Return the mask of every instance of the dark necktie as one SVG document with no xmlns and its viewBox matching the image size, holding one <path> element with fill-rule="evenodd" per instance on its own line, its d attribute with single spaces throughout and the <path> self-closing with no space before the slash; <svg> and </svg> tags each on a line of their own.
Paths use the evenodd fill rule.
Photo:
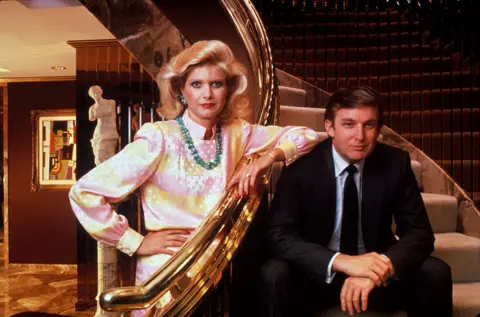
<svg viewBox="0 0 480 317">
<path fill-rule="evenodd" d="M 358 192 L 354 179 L 354 175 L 357 171 L 357 168 L 353 165 L 349 165 L 345 170 L 348 174 L 344 186 L 343 211 L 341 229 L 340 253 L 352 255 L 358 255 L 358 237 L 359 215 Z"/>
</svg>

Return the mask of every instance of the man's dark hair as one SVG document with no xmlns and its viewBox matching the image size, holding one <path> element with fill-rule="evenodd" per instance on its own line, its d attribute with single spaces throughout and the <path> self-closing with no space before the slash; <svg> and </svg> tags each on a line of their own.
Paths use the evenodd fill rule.
<svg viewBox="0 0 480 317">
<path fill-rule="evenodd" d="M 370 86 L 357 86 L 353 87 L 340 89 L 333 94 L 330 99 L 326 108 L 325 115 L 325 119 L 334 122 L 336 111 L 345 108 L 354 108 L 362 106 L 370 106 L 375 107 L 378 111 L 378 128 L 381 128 L 383 124 L 382 117 L 383 113 L 380 98 L 379 92 Z"/>
</svg>

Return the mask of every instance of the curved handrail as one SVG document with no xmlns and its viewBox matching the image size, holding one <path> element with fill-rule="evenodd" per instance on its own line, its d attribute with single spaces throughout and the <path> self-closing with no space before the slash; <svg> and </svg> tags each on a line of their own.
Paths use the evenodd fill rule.
<svg viewBox="0 0 480 317">
<path fill-rule="evenodd" d="M 206 217 L 192 238 L 150 278 L 139 286 L 117 288 L 104 291 L 100 296 L 100 306 L 107 311 L 122 311 L 147 308 L 152 306 L 165 294 L 169 291 L 172 297 L 172 304 L 162 313 L 171 316 L 185 316 L 192 310 L 209 288 L 221 278 L 224 269 L 233 256 L 248 228 L 249 224 L 253 219 L 265 186 L 261 186 L 247 199 L 236 199 L 232 191 L 226 194 L 215 210 Z M 273 60 L 268 38 L 262 22 L 253 5 L 247 0 L 221 0 L 220 2 L 231 19 L 245 44 L 252 67 L 255 89 L 254 108 L 260 109 L 256 123 L 265 125 L 277 122 L 279 105 L 276 97 Z M 204 264 L 194 276 L 188 276 L 192 269 L 199 262 Z M 243 159 L 238 167 L 248 164 L 255 158 L 249 157 Z"/>
</svg>

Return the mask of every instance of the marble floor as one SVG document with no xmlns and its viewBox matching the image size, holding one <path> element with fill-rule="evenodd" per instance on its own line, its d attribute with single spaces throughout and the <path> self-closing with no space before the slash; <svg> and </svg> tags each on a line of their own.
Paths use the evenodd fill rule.
<svg viewBox="0 0 480 317">
<path fill-rule="evenodd" d="M 94 311 L 82 312 L 76 312 L 74 309 L 77 285 L 76 270 L 71 267 L 62 268 L 50 266 L 42 266 L 36 267 L 32 265 L 26 266 L 20 266 L 14 265 L 8 268 L 4 267 L 3 250 L 3 243 L 0 242 L 0 317 L 6 317 L 18 314 L 23 317 L 36 316 L 41 317 L 41 314 L 20 314 L 27 312 L 39 312 L 58 315 L 79 317 L 94 316 Z"/>
</svg>

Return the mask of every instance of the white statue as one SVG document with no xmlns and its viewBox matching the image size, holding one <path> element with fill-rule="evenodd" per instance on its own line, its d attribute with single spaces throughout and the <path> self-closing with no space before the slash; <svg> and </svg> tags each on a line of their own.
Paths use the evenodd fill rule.
<svg viewBox="0 0 480 317">
<path fill-rule="evenodd" d="M 92 121 L 98 120 L 91 143 L 95 159 L 95 164 L 98 165 L 115 154 L 119 136 L 117 132 L 116 119 L 116 104 L 114 100 L 107 100 L 102 98 L 103 92 L 100 86 L 91 86 L 88 92 L 90 97 L 95 100 L 95 104 L 89 108 L 89 120 Z M 97 280 L 98 284 L 97 303 L 97 309 L 95 317 L 119 317 L 121 313 L 103 311 L 99 305 L 98 296 L 106 289 L 117 287 L 119 286 L 118 276 L 117 251 L 115 247 L 107 245 L 97 241 Z"/>
<path fill-rule="evenodd" d="M 89 90 L 89 96 L 95 100 L 95 104 L 89 108 L 89 120 L 93 121 L 97 120 L 97 124 L 91 142 L 93 151 L 95 158 L 95 164 L 98 165 L 115 154 L 119 136 L 117 132 L 116 119 L 116 104 L 114 100 L 107 100 L 102 98 L 103 92 L 99 86 L 92 86 Z"/>
</svg>

